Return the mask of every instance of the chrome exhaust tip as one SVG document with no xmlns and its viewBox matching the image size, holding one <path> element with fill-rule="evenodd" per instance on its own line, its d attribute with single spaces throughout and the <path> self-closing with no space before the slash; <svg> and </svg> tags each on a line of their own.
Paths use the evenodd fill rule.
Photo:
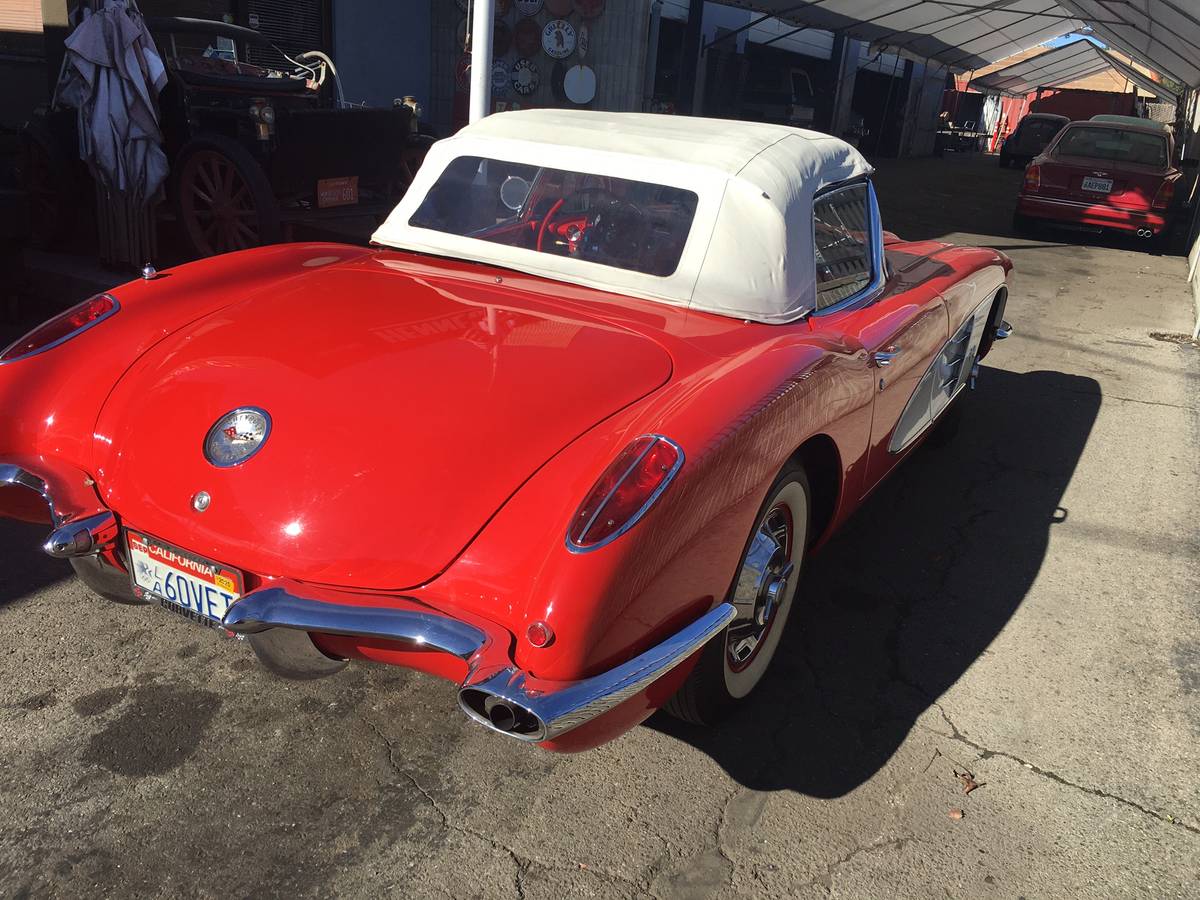
<svg viewBox="0 0 1200 900">
<path fill-rule="evenodd" d="M 527 741 L 539 741 L 545 738 L 547 731 L 545 724 L 533 711 L 517 703 L 478 688 L 466 687 L 460 690 L 458 697 L 461 708 L 470 718 L 494 731 Z"/>
</svg>

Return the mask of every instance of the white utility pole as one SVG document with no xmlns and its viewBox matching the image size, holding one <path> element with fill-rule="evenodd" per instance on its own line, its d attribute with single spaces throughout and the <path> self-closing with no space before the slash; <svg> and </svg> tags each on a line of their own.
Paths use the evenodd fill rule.
<svg viewBox="0 0 1200 900">
<path fill-rule="evenodd" d="M 473 123 L 485 117 L 490 112 L 492 95 L 491 88 L 494 14 L 495 10 L 495 0 L 474 0 L 473 16 L 471 26 L 471 42 L 472 50 L 471 65 L 469 122 Z"/>
</svg>

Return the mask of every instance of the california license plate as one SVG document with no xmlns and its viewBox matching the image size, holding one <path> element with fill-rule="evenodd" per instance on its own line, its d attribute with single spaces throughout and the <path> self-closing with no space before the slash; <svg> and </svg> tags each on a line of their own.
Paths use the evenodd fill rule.
<svg viewBox="0 0 1200 900">
<path fill-rule="evenodd" d="M 127 529 L 127 546 L 135 596 L 155 598 L 164 608 L 211 627 L 218 627 L 230 605 L 240 598 L 245 590 L 241 572 L 138 532 Z"/>
<path fill-rule="evenodd" d="M 359 200 L 359 191 L 358 176 L 348 176 L 344 177 L 321 179 L 317 183 L 317 202 L 318 208 L 325 208 L 357 204 Z"/>
<path fill-rule="evenodd" d="M 1091 177 L 1084 177 L 1081 186 L 1083 190 L 1101 193 L 1107 193 L 1111 192 L 1113 185 L 1112 179 L 1107 179 Z"/>
</svg>

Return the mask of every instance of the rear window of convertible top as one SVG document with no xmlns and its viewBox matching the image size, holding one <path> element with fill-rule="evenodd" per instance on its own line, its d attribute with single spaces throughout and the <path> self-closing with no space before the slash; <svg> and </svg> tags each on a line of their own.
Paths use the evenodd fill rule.
<svg viewBox="0 0 1200 900">
<path fill-rule="evenodd" d="M 663 277 L 675 272 L 694 219 L 698 198 L 693 191 L 647 182 L 471 156 L 454 158 L 433 185 L 408 223 L 412 226 Z"/>
</svg>

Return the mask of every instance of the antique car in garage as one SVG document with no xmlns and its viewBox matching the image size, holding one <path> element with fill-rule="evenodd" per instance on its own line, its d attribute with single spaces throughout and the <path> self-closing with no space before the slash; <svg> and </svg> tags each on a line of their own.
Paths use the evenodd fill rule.
<svg viewBox="0 0 1200 900">
<path fill-rule="evenodd" d="M 1039 224 L 1096 232 L 1109 231 L 1149 240 L 1166 240 L 1170 229 L 1176 188 L 1183 174 L 1174 164 L 1174 144 L 1172 134 L 1158 123 L 1137 124 L 1122 116 L 1123 122 L 1093 120 L 1071 122 L 1027 168 L 1013 215 L 1014 231 L 1027 231 Z"/>
<path fill-rule="evenodd" d="M 386 108 L 350 107 L 343 98 L 335 64 L 326 54 L 315 50 L 290 57 L 256 30 L 222 22 L 178 17 L 153 17 L 145 19 L 166 68 L 166 85 L 158 98 L 163 145 L 171 171 L 161 212 L 176 219 L 185 252 L 195 258 L 277 242 L 296 225 L 317 226 L 340 218 L 373 216 L 380 222 L 403 194 L 434 138 L 423 129 L 410 103 Z M 75 110 L 59 106 L 33 118 L 25 129 L 24 179 L 31 201 L 31 238 L 37 247 L 59 247 L 78 214 L 79 201 L 91 193 L 89 168 L 77 162 L 79 142 Z"/>
<path fill-rule="evenodd" d="M 804 561 L 967 395 L 993 342 L 1004 337 L 1009 259 L 998 251 L 902 240 L 883 230 L 868 163 L 840 139 L 784 126 L 636 114 L 537 110 L 496 114 L 433 146 L 411 189 L 374 236 L 375 248 L 301 242 L 226 254 L 130 283 L 66 311 L 0 353 L 0 513 L 47 524 L 46 553 L 69 560 L 81 579 L 108 599 L 154 605 L 247 640 L 268 668 L 293 678 L 335 674 L 352 659 L 403 665 L 454 680 L 465 715 L 507 736 L 559 750 L 582 750 L 617 736 L 662 706 L 691 722 L 715 723 L 762 680 L 797 596 Z"/>
</svg>

